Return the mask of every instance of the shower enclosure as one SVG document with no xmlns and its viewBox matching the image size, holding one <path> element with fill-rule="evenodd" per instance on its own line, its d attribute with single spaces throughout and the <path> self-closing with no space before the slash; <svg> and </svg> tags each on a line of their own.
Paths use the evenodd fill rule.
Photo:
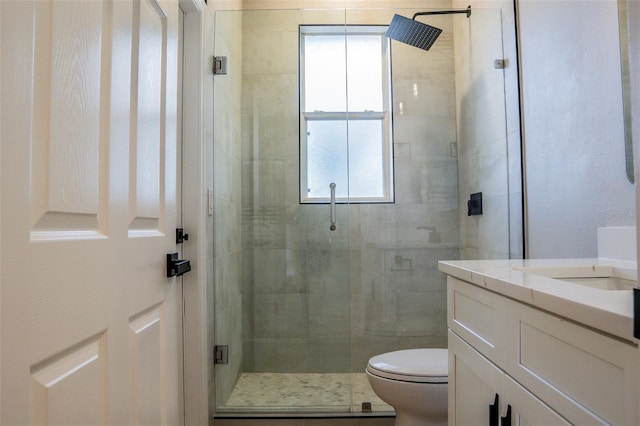
<svg viewBox="0 0 640 426">
<path fill-rule="evenodd" d="M 421 10 L 389 9 L 277 10 L 218 11 L 215 24 L 215 55 L 227 57 L 227 73 L 214 76 L 214 265 L 215 271 L 214 298 L 209 303 L 217 361 L 210 376 L 211 414 L 248 415 L 318 413 L 326 415 L 361 415 L 393 413 L 369 388 L 363 371 L 370 356 L 393 350 L 418 347 L 446 347 L 446 283 L 436 264 L 441 259 L 522 257 L 519 125 L 515 52 L 507 68 L 497 63 L 516 50 L 513 17 L 501 10 L 478 8 L 469 16 L 431 16 L 418 18 L 444 31 L 428 52 L 381 37 L 394 14 L 410 16 Z M 367 90 L 357 90 L 364 78 L 383 82 L 379 99 L 358 101 Z M 467 216 L 466 203 L 471 193 L 483 192 L 483 216 Z M 368 49 L 376 52 L 370 64 L 357 54 Z M 337 181 L 335 204 L 331 203 L 330 184 Z M 342 86 L 343 94 L 328 92 Z M 322 86 L 313 93 L 316 79 Z M 335 217 L 335 231 L 329 228 Z"/>
</svg>

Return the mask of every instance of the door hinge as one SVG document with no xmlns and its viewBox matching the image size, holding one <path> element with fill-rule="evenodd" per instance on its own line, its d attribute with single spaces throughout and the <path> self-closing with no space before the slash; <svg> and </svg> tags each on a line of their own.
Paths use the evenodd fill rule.
<svg viewBox="0 0 640 426">
<path fill-rule="evenodd" d="M 212 70 L 214 75 L 226 75 L 227 73 L 227 57 L 225 56 L 214 56 L 213 59 L 213 70 Z"/>
<path fill-rule="evenodd" d="M 228 364 L 228 345 L 215 345 L 214 348 L 214 364 Z"/>
</svg>

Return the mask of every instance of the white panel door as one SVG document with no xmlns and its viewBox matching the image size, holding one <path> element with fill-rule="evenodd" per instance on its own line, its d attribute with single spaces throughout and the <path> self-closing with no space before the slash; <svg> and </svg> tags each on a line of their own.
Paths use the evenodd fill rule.
<svg viewBox="0 0 640 426">
<path fill-rule="evenodd" d="M 178 0 L 65 1 L 61 0 L 1 1 L 1 162 L 1 353 L 0 424 L 101 425 L 178 425 L 182 423 L 181 312 L 181 279 L 166 278 L 166 254 L 177 251 L 174 234 L 179 214 L 176 199 L 176 131 Z"/>
</svg>

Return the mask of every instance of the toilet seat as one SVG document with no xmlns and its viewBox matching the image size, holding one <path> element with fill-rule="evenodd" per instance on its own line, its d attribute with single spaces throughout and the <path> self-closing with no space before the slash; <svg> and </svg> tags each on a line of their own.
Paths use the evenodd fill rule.
<svg viewBox="0 0 640 426">
<path fill-rule="evenodd" d="M 447 349 L 410 349 L 386 353 L 372 357 L 369 361 L 367 367 L 367 371 L 371 374 L 387 379 L 418 383 L 448 383 L 448 353 Z"/>
</svg>

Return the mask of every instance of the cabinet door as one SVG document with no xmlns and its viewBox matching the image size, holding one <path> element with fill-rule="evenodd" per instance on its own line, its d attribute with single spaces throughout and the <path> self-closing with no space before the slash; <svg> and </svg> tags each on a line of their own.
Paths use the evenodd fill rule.
<svg viewBox="0 0 640 426">
<path fill-rule="evenodd" d="M 506 353 L 504 371 L 544 401 L 553 402 L 554 409 L 573 424 L 596 424 L 638 425 L 638 397 L 637 378 L 639 374 L 637 348 L 631 344 L 513 301 L 506 301 L 507 321 Z"/>
<path fill-rule="evenodd" d="M 511 425 L 505 425 L 503 421 L 502 426 L 531 426 L 535 425 L 546 426 L 571 425 L 567 421 L 528 391 L 517 383 L 505 373 L 504 378 L 503 389 L 504 403 L 511 405 Z"/>
<path fill-rule="evenodd" d="M 449 353 L 449 425 L 485 425 L 490 426 L 491 405 L 495 403 L 496 395 L 502 394 L 502 383 L 503 373 L 490 362 L 450 330 L 448 339 Z"/>
</svg>

